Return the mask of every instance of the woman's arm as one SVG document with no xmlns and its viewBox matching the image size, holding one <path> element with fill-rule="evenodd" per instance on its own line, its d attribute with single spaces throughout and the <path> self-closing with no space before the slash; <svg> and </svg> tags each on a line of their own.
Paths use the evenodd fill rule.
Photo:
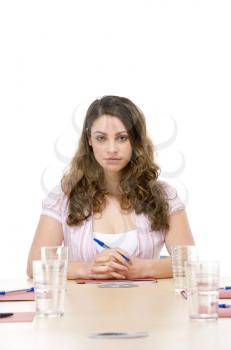
<svg viewBox="0 0 231 350">
<path fill-rule="evenodd" d="M 162 259 L 155 260 L 151 259 L 142 259 L 135 257 L 131 258 L 131 263 L 129 267 L 128 273 L 126 274 L 127 278 L 167 278 L 172 277 L 171 262 L 170 257 Z M 170 215 L 169 224 L 170 227 L 165 237 L 165 241 L 166 247 L 170 254 L 172 244 L 173 245 L 195 245 L 194 241 L 188 221 L 186 213 L 183 209 L 182 211 L 178 211 Z"/>
<path fill-rule="evenodd" d="M 97 255 L 94 261 L 88 262 L 75 261 L 69 262 L 67 276 L 68 279 L 85 278 L 124 278 L 122 272 L 127 271 L 126 264 L 120 254 L 124 254 L 127 253 L 119 249 L 108 249 Z M 27 263 L 27 274 L 31 279 L 33 275 L 32 266 L 32 261 L 41 258 L 40 253 L 41 246 L 58 246 L 62 244 L 64 235 L 63 236 L 62 224 L 54 218 L 45 215 L 41 215 L 30 250 Z"/>
<path fill-rule="evenodd" d="M 188 221 L 187 215 L 185 211 L 181 210 L 176 212 L 171 215 L 170 216 L 169 223 L 169 227 L 170 227 L 167 233 L 166 234 L 165 241 L 166 247 L 169 253 L 172 245 L 195 245 L 195 244 L 191 230 Z"/>
<path fill-rule="evenodd" d="M 27 264 L 27 274 L 31 279 L 33 274 L 32 271 L 32 261 L 41 258 L 40 253 L 40 248 L 43 246 L 58 246 L 62 244 L 63 238 L 63 234 L 62 225 L 60 222 L 53 218 L 45 215 L 41 215 L 36 231 L 30 250 L 28 257 Z"/>
<path fill-rule="evenodd" d="M 32 265 L 32 261 L 41 258 L 40 252 L 41 246 L 57 246 L 62 245 L 64 235 L 63 234 L 62 224 L 57 220 L 49 216 L 41 215 L 36 231 L 30 250 L 27 263 L 27 274 L 31 279 L 33 276 Z M 69 279 L 84 278 L 88 278 L 91 270 L 91 263 L 85 262 L 69 262 L 68 267 L 67 278 Z"/>
</svg>

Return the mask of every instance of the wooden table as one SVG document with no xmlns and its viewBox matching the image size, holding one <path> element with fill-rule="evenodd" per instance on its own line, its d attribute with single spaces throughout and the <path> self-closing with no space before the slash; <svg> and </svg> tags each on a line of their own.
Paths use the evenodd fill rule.
<svg viewBox="0 0 231 350">
<path fill-rule="evenodd" d="M 223 319 L 216 321 L 191 321 L 188 316 L 187 302 L 178 294 L 174 293 L 171 279 L 160 280 L 155 284 L 139 284 L 139 287 L 129 288 L 100 288 L 96 285 L 78 285 L 73 281 L 68 281 L 65 305 L 65 316 L 58 318 L 35 318 L 33 322 L 29 323 L 0 324 L 0 350 L 7 350 L 85 350 L 122 350 L 136 350 L 151 349 L 165 350 L 174 349 L 179 350 L 196 349 L 217 350 L 224 349 L 231 350 L 231 318 Z M 144 331 L 148 333 L 148 337 L 132 339 L 89 339 L 89 334 L 95 332 L 106 332 L 109 331 Z M 30 311 L 35 309 L 35 302 L 0 303 L 1 311 Z"/>
</svg>

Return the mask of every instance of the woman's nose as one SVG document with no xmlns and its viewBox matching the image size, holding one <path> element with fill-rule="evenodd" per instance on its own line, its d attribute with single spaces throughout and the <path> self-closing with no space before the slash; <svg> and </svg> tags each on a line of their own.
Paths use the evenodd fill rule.
<svg viewBox="0 0 231 350">
<path fill-rule="evenodd" d="M 118 151 L 118 147 L 115 142 L 116 141 L 109 141 L 107 147 L 107 151 L 110 152 L 117 152 Z"/>
</svg>

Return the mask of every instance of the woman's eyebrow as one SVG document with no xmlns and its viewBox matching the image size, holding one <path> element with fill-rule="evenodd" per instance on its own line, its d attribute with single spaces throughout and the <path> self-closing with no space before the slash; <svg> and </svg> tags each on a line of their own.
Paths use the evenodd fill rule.
<svg viewBox="0 0 231 350">
<path fill-rule="evenodd" d="M 105 135 L 106 135 L 108 134 L 101 131 L 94 131 L 93 134 L 98 133 Z M 114 134 L 116 134 L 117 135 L 122 133 L 126 133 L 127 135 L 127 131 L 125 129 L 124 131 L 120 131 Z"/>
</svg>

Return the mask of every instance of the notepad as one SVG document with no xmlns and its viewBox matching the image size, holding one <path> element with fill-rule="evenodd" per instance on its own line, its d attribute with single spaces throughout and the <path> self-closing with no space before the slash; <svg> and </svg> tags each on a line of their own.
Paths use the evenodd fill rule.
<svg viewBox="0 0 231 350">
<path fill-rule="evenodd" d="M 231 299 L 231 291 L 229 288 L 228 290 L 224 289 L 220 289 L 219 292 L 219 298 L 222 299 Z"/>
<path fill-rule="evenodd" d="M 219 308 L 218 311 L 218 316 L 221 317 L 231 317 L 231 308 Z"/>
<path fill-rule="evenodd" d="M 6 323 L 23 322 L 32 322 L 34 318 L 35 314 L 35 312 L 15 312 L 12 316 L 4 318 L 0 318 L 0 323 Z"/>
<path fill-rule="evenodd" d="M 22 291 L 20 292 L 10 292 L 4 295 L 0 295 L 0 302 L 9 301 L 31 301 L 35 300 L 35 296 L 34 292 L 28 292 Z"/>
</svg>

